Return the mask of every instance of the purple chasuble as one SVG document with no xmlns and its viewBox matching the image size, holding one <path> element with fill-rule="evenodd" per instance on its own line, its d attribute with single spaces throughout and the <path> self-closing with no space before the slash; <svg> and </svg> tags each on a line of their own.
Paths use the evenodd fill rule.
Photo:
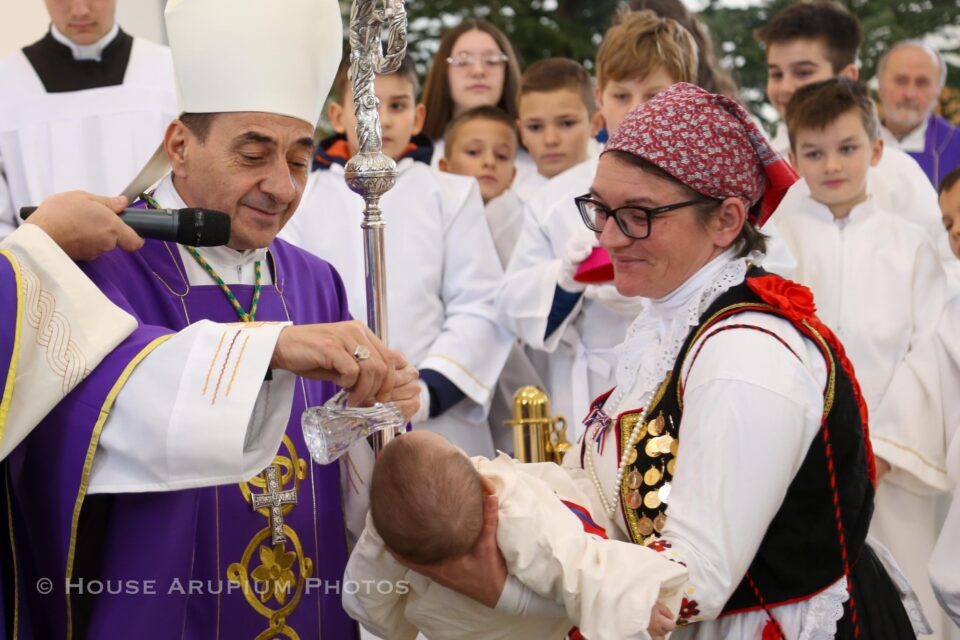
<svg viewBox="0 0 960 640">
<path fill-rule="evenodd" d="M 20 638 L 106 637 L 214 639 L 293 638 L 356 639 L 358 630 L 341 606 L 340 587 L 347 557 L 338 465 L 320 466 L 312 464 L 301 433 L 300 416 L 305 407 L 321 404 L 337 391 L 332 383 L 298 380 L 285 438 L 271 467 L 248 483 L 167 492 L 84 496 L 105 402 L 109 409 L 109 393 L 133 359 L 147 350 L 155 339 L 202 319 L 230 323 L 238 320 L 233 308 L 217 286 L 189 286 L 176 245 L 151 240 L 134 255 L 115 250 L 82 268 L 113 302 L 133 314 L 140 323 L 138 329 L 59 405 L 12 456 L 9 463 L 14 539 L 18 561 L 18 617 Z M 275 285 L 263 286 L 256 319 L 302 324 L 349 320 L 346 297 L 340 278 L 329 264 L 278 239 L 270 245 L 268 263 Z M 297 503 L 282 507 L 284 541 L 272 543 L 270 507 L 253 510 L 250 496 L 268 492 L 264 476 L 275 469 L 279 492 L 296 488 Z M 232 289 L 243 308 L 250 308 L 253 286 L 236 286 Z M 54 589 L 43 595 L 34 586 L 42 578 L 51 578 Z"/>
<path fill-rule="evenodd" d="M 908 152 L 920 165 L 931 181 L 935 189 L 939 188 L 940 183 L 949 172 L 960 166 L 960 130 L 943 118 L 934 114 L 929 117 L 925 139 L 925 144 L 923 152 Z"/>
<path fill-rule="evenodd" d="M 15 371 L 15 346 L 17 323 L 17 318 L 19 314 L 19 295 L 20 291 L 12 259 L 6 254 L 0 254 L 0 438 L 3 437 L 12 387 L 14 381 L 10 374 Z"/>
<path fill-rule="evenodd" d="M 8 254 L 0 254 L 0 442 L 4 436 L 8 410 L 12 395 L 14 378 L 10 375 L 15 372 L 17 318 L 19 314 L 20 290 L 12 261 Z M 14 590 L 12 567 L 13 559 L 8 536 L 4 535 L 0 544 L 0 602 L 5 602 L 5 596 Z M 0 461 L 0 468 L 4 481 L 4 488 L 0 493 L 0 526 L 7 532 L 6 466 Z M 6 607 L 0 606 L 0 633 L 13 623 L 12 616 L 8 619 Z"/>
</svg>

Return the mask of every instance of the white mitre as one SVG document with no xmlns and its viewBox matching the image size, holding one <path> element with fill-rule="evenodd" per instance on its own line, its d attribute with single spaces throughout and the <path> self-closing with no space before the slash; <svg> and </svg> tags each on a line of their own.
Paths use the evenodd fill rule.
<svg viewBox="0 0 960 640">
<path fill-rule="evenodd" d="M 263 112 L 294 117 L 316 126 L 342 57 L 343 28 L 339 0 L 168 0 L 165 11 L 167 33 L 173 58 L 180 111 L 188 113 Z M 132 200 L 169 171 L 169 163 L 161 147 L 123 194 Z"/>
</svg>

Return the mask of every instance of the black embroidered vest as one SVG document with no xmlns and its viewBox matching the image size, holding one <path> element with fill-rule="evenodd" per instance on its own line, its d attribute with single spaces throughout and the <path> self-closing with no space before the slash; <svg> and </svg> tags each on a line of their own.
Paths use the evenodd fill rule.
<svg viewBox="0 0 960 640">
<path fill-rule="evenodd" d="M 630 453 L 621 486 L 620 502 L 634 542 L 655 546 L 668 516 L 669 490 L 676 464 L 684 464 L 680 429 L 683 407 L 681 371 L 686 360 L 697 356 L 689 349 L 702 336 L 708 341 L 717 322 L 743 312 L 765 312 L 788 320 L 821 350 L 826 363 L 828 383 L 824 393 L 824 421 L 768 530 L 746 575 L 724 607 L 722 616 L 810 598 L 839 579 L 856 561 L 865 539 L 873 508 L 874 491 L 869 472 L 871 454 L 864 433 L 856 387 L 831 342 L 835 340 L 817 321 L 819 331 L 784 307 L 768 304 L 744 282 L 723 293 L 700 318 L 700 324 L 689 333 L 672 371 L 656 391 L 634 451 Z M 639 412 L 620 415 L 618 451 L 622 452 L 641 416 Z M 785 281 L 752 267 L 746 279 L 764 277 Z M 595 406 L 600 406 L 607 397 L 600 397 Z M 839 512 L 843 528 L 837 525 Z"/>
</svg>

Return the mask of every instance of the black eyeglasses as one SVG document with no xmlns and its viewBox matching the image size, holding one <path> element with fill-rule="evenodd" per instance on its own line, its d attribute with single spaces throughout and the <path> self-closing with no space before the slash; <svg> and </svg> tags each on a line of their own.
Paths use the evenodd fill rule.
<svg viewBox="0 0 960 640">
<path fill-rule="evenodd" d="M 641 207 L 636 205 L 623 206 L 612 209 L 593 199 L 589 193 L 574 199 L 585 225 L 594 232 L 602 232 L 608 218 L 613 216 L 621 232 L 626 236 L 633 239 L 646 239 L 650 235 L 653 218 L 664 213 L 692 205 L 719 202 L 718 200 L 702 198 L 664 206 L 652 208 Z"/>
</svg>

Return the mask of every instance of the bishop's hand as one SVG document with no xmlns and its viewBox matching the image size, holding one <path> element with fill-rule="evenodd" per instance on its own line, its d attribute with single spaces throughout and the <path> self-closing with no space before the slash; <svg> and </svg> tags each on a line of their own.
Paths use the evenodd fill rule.
<svg viewBox="0 0 960 640">
<path fill-rule="evenodd" d="M 292 326 L 286 327 L 280 332 L 271 363 L 272 368 L 283 369 L 304 377 L 331 381 L 348 391 L 348 404 L 352 406 L 365 406 L 378 402 L 405 399 L 404 390 L 409 390 L 411 372 L 405 369 L 409 367 L 398 353 L 390 350 L 363 324 L 357 321 Z M 394 398 L 395 393 L 400 394 L 403 398 Z"/>
<path fill-rule="evenodd" d="M 436 582 L 471 598 L 491 608 L 495 607 L 501 596 L 507 577 L 506 563 L 497 545 L 496 535 L 498 522 L 498 497 L 493 494 L 485 495 L 483 506 L 484 525 L 478 542 L 469 553 L 434 565 L 422 565 L 410 562 L 397 554 L 391 553 L 397 561 L 407 568 L 417 572 Z"/>
<path fill-rule="evenodd" d="M 404 356 L 398 351 L 392 351 L 397 380 L 388 400 L 394 403 L 400 410 L 406 420 L 410 421 L 419 410 L 421 397 L 418 370 L 407 362 Z"/>
</svg>

